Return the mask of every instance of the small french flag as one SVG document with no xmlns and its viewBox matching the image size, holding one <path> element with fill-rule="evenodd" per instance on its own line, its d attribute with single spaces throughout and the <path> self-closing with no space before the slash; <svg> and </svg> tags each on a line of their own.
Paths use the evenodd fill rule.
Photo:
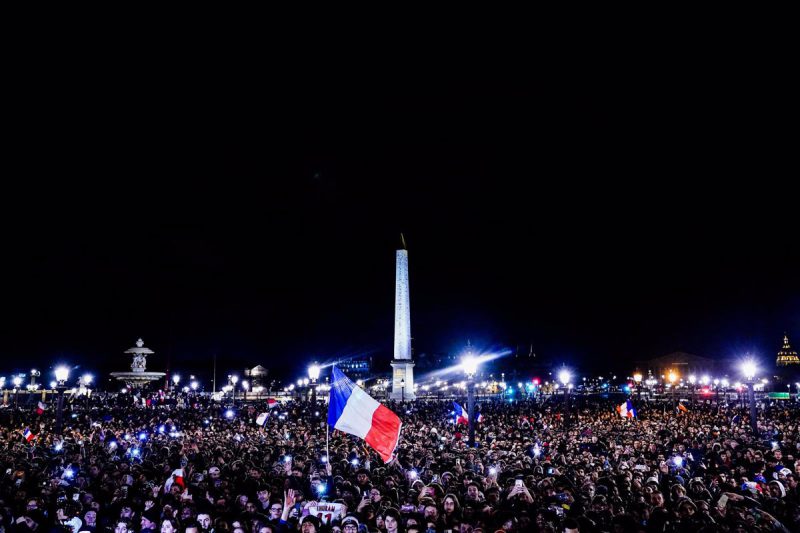
<svg viewBox="0 0 800 533">
<path fill-rule="evenodd" d="M 633 406 L 630 400 L 628 400 L 616 408 L 617 412 L 619 413 L 621 417 L 626 418 L 635 418 L 637 415 L 636 409 Z"/>
<path fill-rule="evenodd" d="M 279 405 L 277 401 L 273 398 L 269 398 L 268 400 L 267 398 L 267 405 L 269 409 L 271 409 L 276 407 Z"/>
<path fill-rule="evenodd" d="M 36 411 L 38 415 L 42 415 L 47 408 L 47 407 L 44 403 L 40 401 L 38 403 Z"/>
<path fill-rule="evenodd" d="M 172 475 L 166 480 L 164 488 L 165 492 L 169 492 L 173 484 L 178 484 L 181 488 L 185 489 L 185 484 L 183 476 L 184 476 L 184 472 L 182 468 L 180 468 L 173 471 Z"/>
<path fill-rule="evenodd" d="M 454 407 L 455 419 L 455 423 L 458 424 L 460 423 L 465 425 L 469 423 L 469 416 L 468 412 L 463 409 L 457 402 L 453 402 Z M 481 423 L 483 418 L 479 411 L 476 416 L 476 422 Z"/>
<path fill-rule="evenodd" d="M 366 441 L 381 457 L 384 462 L 389 462 L 399 441 L 402 423 L 397 415 L 371 397 L 342 373 L 337 366 L 332 366 L 332 381 L 329 399 L 328 422 L 329 426 L 346 433 L 354 435 Z"/>
<path fill-rule="evenodd" d="M 31 442 L 35 437 L 35 436 L 30 430 L 27 426 L 23 432 L 23 436 L 27 442 Z"/>
</svg>

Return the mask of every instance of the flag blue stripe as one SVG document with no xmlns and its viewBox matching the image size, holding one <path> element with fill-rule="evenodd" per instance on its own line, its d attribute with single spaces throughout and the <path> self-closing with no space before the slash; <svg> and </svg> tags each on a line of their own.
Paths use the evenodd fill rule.
<svg viewBox="0 0 800 533">
<path fill-rule="evenodd" d="M 332 368 L 332 377 L 328 410 L 328 426 L 335 427 L 336 423 L 341 416 L 344 410 L 348 400 L 355 386 L 355 384 L 348 378 L 334 365 Z"/>
</svg>

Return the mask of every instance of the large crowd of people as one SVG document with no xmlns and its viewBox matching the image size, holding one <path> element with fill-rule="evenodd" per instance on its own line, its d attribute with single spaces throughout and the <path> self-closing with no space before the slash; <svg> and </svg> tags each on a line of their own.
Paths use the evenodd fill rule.
<svg viewBox="0 0 800 533">
<path fill-rule="evenodd" d="M 638 419 L 620 418 L 611 399 L 575 398 L 567 418 L 560 398 L 532 401 L 481 401 L 482 422 L 476 428 L 476 447 L 468 447 L 466 427 L 454 422 L 452 402 L 440 401 L 386 404 L 403 419 L 402 434 L 394 459 L 386 464 L 359 438 L 327 430 L 325 403 L 289 402 L 271 409 L 259 401 L 230 406 L 199 395 L 176 399 L 157 394 L 146 404 L 127 395 L 67 404 L 62 435 L 55 434 L 53 409 L 38 413 L 35 408 L 7 406 L 0 409 L 0 444 L 3 475 L 0 485 L 0 533 L 145 533 L 410 532 L 635 532 L 800 531 L 800 439 L 797 411 L 789 404 L 760 405 L 757 435 L 752 432 L 747 412 L 738 405 L 699 403 L 682 412 L 667 402 L 637 402 Z M 264 425 L 256 423 L 261 412 L 270 412 Z"/>
</svg>

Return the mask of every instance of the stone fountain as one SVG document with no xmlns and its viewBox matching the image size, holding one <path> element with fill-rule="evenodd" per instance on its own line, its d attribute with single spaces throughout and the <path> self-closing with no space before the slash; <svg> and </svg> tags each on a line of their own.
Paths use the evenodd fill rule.
<svg viewBox="0 0 800 533">
<path fill-rule="evenodd" d="M 136 342 L 136 346 L 128 349 L 124 353 L 133 355 L 133 361 L 131 365 L 131 372 L 114 372 L 110 375 L 123 383 L 130 388 L 143 388 L 149 383 L 161 379 L 165 376 L 165 372 L 150 372 L 146 371 L 146 356 L 156 353 L 143 345 L 143 341 L 140 337 Z"/>
</svg>

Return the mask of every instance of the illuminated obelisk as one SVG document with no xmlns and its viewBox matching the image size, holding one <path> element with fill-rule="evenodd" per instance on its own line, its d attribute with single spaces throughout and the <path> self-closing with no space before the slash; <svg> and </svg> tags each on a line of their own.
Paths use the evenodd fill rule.
<svg viewBox="0 0 800 533">
<path fill-rule="evenodd" d="M 389 398 L 404 401 L 415 400 L 413 371 L 414 363 L 412 359 L 410 325 L 410 313 L 408 267 L 408 252 L 405 246 L 405 242 L 401 234 L 403 249 L 396 251 L 396 278 L 394 351 L 391 365 L 393 369 L 392 388 Z"/>
</svg>

